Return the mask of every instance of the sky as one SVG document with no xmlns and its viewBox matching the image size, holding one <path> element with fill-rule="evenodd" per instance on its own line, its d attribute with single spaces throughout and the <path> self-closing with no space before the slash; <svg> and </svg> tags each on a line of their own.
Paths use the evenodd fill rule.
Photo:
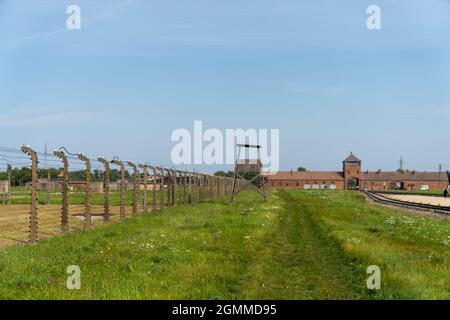
<svg viewBox="0 0 450 320">
<path fill-rule="evenodd" d="M 174 0 L 48 1 L 0 0 L 0 147 L 19 148 L 23 143 L 42 151 L 46 141 L 50 149 L 65 146 L 73 152 L 82 152 L 93 157 L 100 155 L 136 161 L 171 165 L 171 133 L 178 128 L 193 130 L 194 120 L 202 120 L 204 128 L 231 129 L 235 128 L 280 129 L 280 170 L 288 170 L 303 166 L 310 170 L 339 170 L 343 159 L 352 151 L 362 160 L 364 169 L 396 170 L 401 154 L 407 168 L 432 171 L 442 164 L 444 170 L 450 170 L 450 37 L 450 0 L 320 0 L 310 1 L 288 0 L 204 0 L 188 1 Z M 381 8 L 381 30 L 370 30 L 366 27 L 367 7 L 373 3 Z M 66 29 L 67 7 L 76 3 L 81 9 L 81 30 Z M 209 172 L 230 166 L 196 166 Z"/>
</svg>

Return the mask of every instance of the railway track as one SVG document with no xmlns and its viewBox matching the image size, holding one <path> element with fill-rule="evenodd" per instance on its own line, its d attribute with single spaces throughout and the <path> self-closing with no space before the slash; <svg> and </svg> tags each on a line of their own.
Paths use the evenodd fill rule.
<svg viewBox="0 0 450 320">
<path fill-rule="evenodd" d="M 389 198 L 381 194 L 368 191 L 364 191 L 367 197 L 374 201 L 382 204 L 389 205 L 406 208 L 416 210 L 424 211 L 433 212 L 446 215 L 450 215 L 450 207 L 444 206 L 440 206 L 428 204 L 416 203 Z"/>
</svg>

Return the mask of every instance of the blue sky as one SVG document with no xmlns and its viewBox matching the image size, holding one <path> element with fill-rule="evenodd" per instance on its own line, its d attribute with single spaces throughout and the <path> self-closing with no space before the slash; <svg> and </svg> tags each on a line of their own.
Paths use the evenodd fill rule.
<svg viewBox="0 0 450 320">
<path fill-rule="evenodd" d="M 408 167 L 420 170 L 436 170 L 440 162 L 450 171 L 450 39 L 450 0 L 360 0 L 348 1 L 318 0 L 314 1 L 236 0 L 86 1 L 46 1 L 0 0 L 0 133 L 3 147 L 17 147 L 25 143 L 43 151 L 45 140 L 51 148 L 65 146 L 74 151 L 82 151 L 94 157 L 100 154 L 109 157 L 117 155 L 124 159 L 170 164 L 171 132 L 178 128 L 192 129 L 194 120 L 202 120 L 205 128 L 280 128 L 280 165 L 285 171 L 301 165 L 313 170 L 338 170 L 341 161 L 351 151 L 358 155 L 367 169 L 395 170 L 401 153 Z M 366 9 L 371 3 L 381 7 L 382 30 L 370 32 L 366 27 Z M 82 30 L 68 31 L 65 27 L 67 16 L 66 9 L 72 3 L 81 7 Z"/>
</svg>

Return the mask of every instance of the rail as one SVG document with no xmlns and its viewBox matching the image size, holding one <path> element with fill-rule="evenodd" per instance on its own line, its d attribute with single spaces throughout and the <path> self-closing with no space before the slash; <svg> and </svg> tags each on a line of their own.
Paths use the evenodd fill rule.
<svg viewBox="0 0 450 320">
<path fill-rule="evenodd" d="M 365 194 L 372 200 L 379 203 L 390 205 L 417 210 L 433 212 L 441 214 L 450 215 L 450 206 L 442 206 L 427 204 L 420 203 L 416 203 L 389 198 L 381 194 L 369 191 L 365 191 Z"/>
</svg>

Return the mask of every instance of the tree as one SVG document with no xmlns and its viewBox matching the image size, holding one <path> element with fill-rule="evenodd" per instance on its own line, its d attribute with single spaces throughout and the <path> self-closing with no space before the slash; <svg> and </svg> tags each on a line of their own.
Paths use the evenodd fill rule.
<svg viewBox="0 0 450 320">
<path fill-rule="evenodd" d="M 234 172 L 232 171 L 226 171 L 228 172 L 222 171 L 218 171 L 214 173 L 215 176 L 228 177 L 232 177 L 234 176 Z"/>
<path fill-rule="evenodd" d="M 297 171 L 302 172 L 303 172 L 307 171 L 305 167 L 300 166 L 300 167 L 297 168 Z"/>
</svg>

